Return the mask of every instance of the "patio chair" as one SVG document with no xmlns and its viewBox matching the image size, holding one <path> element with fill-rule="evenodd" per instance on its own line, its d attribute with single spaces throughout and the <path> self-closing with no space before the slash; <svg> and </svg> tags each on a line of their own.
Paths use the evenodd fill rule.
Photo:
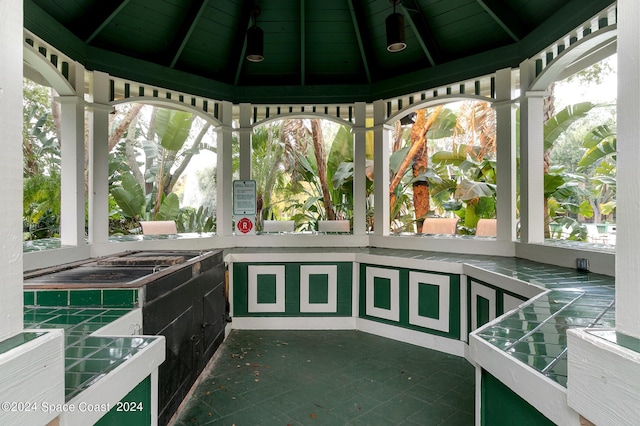
<svg viewBox="0 0 640 426">
<path fill-rule="evenodd" d="M 480 219 L 477 224 L 476 229 L 476 236 L 493 237 L 497 236 L 497 219 Z"/>
<path fill-rule="evenodd" d="M 458 218 L 425 218 L 422 229 L 422 234 L 434 234 L 455 235 L 457 228 Z"/>
<path fill-rule="evenodd" d="M 177 227 L 175 221 L 140 221 L 141 226 L 143 235 L 152 235 L 173 234 L 177 234 Z"/>
</svg>

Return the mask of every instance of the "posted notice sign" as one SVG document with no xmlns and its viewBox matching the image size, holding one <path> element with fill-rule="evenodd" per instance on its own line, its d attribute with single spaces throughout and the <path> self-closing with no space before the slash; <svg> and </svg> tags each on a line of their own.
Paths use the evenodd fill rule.
<svg viewBox="0 0 640 426">
<path fill-rule="evenodd" d="M 255 222 L 257 210 L 256 205 L 256 182 L 253 180 L 238 180 L 233 182 L 233 213 L 235 217 L 236 225 L 236 235 L 255 235 Z"/>
</svg>

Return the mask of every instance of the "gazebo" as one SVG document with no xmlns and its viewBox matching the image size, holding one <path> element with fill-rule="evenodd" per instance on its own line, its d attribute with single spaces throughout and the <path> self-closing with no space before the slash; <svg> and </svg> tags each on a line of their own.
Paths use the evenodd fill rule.
<svg viewBox="0 0 640 426">
<path fill-rule="evenodd" d="M 0 118 L 6 162 L 0 173 L 6 183 L 3 226 L 0 343 L 0 419 L 9 424 L 94 424 L 131 391 L 148 379 L 151 424 L 165 423 L 173 413 L 157 406 L 158 367 L 165 360 L 164 339 L 149 337 L 129 364 L 123 360 L 120 377 L 106 373 L 79 393 L 70 393 L 65 380 L 65 335 L 60 329 L 25 329 L 25 306 L 37 306 L 39 291 L 22 287 L 25 272 L 131 251 L 222 251 L 228 272 L 230 329 L 357 329 L 467 358 L 476 368 L 476 424 L 508 424 L 532 406 L 538 420 L 559 424 L 629 424 L 639 417 L 640 292 L 636 283 L 640 246 L 634 232 L 640 147 L 633 142 L 640 120 L 638 3 L 628 0 L 570 0 L 551 2 L 466 0 L 453 2 L 361 0 L 299 1 L 153 2 L 126 0 L 116 2 L 12 0 L 0 6 L 0 38 L 5 60 L 0 68 Z M 217 136 L 217 227 L 215 235 L 113 241 L 108 234 L 108 117 L 117 105 L 137 101 L 195 113 L 213 126 Z M 497 115 L 497 226 L 494 238 L 390 235 L 389 148 L 392 123 L 412 112 L 449 102 L 468 99 L 489 102 Z M 618 91 L 617 236 L 615 251 L 586 245 L 550 243 L 544 239 L 543 106 L 549 85 L 618 52 Z M 239 181 L 251 181 L 252 130 L 271 121 L 293 117 L 324 118 L 348 126 L 354 139 L 353 218 L 350 233 L 241 235 L 234 229 L 232 142 L 237 137 L 240 161 Z M 55 88 L 61 108 L 62 204 L 60 247 L 22 254 L 21 114 L 23 75 Z M 366 135 L 374 135 L 375 225 L 371 233 L 366 225 Z M 322 276 L 325 302 L 312 302 L 311 289 Z M 519 172 L 520 218 L 516 218 L 516 176 Z M 88 191 L 85 197 L 85 153 L 88 157 Z M 519 148 L 516 144 L 516 107 L 519 111 Z M 106 332 L 106 336 L 128 334 L 124 329 Z M 92 409 L 79 416 L 80 401 Z M 504 408 L 494 401 L 519 401 Z M 85 204 L 89 220 L 85 235 Z"/>
</svg>

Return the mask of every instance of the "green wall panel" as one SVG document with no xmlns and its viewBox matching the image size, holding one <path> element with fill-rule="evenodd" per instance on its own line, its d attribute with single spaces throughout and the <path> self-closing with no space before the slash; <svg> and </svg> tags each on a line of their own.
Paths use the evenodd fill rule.
<svg viewBox="0 0 640 426">
<path fill-rule="evenodd" d="M 328 302 L 329 294 L 328 276 L 321 274 L 311 274 L 309 278 L 309 284 L 310 288 L 309 297 L 309 303 L 324 304 Z"/>
<path fill-rule="evenodd" d="M 391 305 L 391 285 L 390 280 L 385 278 L 375 277 L 373 287 L 374 290 L 373 301 L 375 307 L 386 309 L 390 309 Z"/>
<path fill-rule="evenodd" d="M 496 378 L 486 371 L 482 370 L 481 381 L 481 426 L 552 426 L 555 424 Z"/>
<path fill-rule="evenodd" d="M 96 426 L 118 426 L 125 425 L 136 426 L 149 425 L 151 422 L 151 379 L 148 377 L 142 381 L 118 403 L 109 410 L 99 421 L 94 424 Z"/>
<path fill-rule="evenodd" d="M 420 283 L 418 287 L 419 308 L 418 313 L 422 316 L 438 319 L 440 315 L 439 310 L 439 286 L 426 283 Z"/>
<path fill-rule="evenodd" d="M 233 315 L 239 317 L 257 317 L 318 316 L 322 317 L 339 316 L 352 316 L 352 275 L 353 263 L 347 262 L 273 263 L 258 262 L 254 263 L 238 262 L 233 264 Z M 285 312 L 248 312 L 248 270 L 250 265 L 283 265 L 285 269 Z M 336 265 L 337 291 L 337 312 L 300 312 L 300 288 L 301 276 L 300 267 L 309 265 L 316 265 L 321 266 Z M 309 304 L 328 303 L 328 279 L 326 274 L 312 272 L 309 276 Z M 272 298 L 267 300 L 267 294 L 259 297 L 259 303 L 275 303 L 275 275 L 272 286 L 274 293 Z M 263 279 L 260 273 L 259 280 Z M 260 300 L 262 296 L 265 300 Z"/>
<path fill-rule="evenodd" d="M 268 274 L 258 275 L 258 287 L 257 298 L 259 303 L 276 303 L 276 276 Z"/>
<path fill-rule="evenodd" d="M 490 303 L 488 299 L 483 297 L 479 296 L 477 298 L 476 321 L 478 328 L 485 324 L 489 322 L 491 317 L 490 307 Z"/>
<path fill-rule="evenodd" d="M 460 339 L 460 279 L 459 275 L 450 274 L 401 268 L 386 267 L 377 265 L 359 264 L 360 278 L 359 314 L 361 318 L 424 332 L 448 338 Z M 416 325 L 409 322 L 409 271 L 424 272 L 431 274 L 447 276 L 449 280 L 450 289 L 449 312 L 449 333 Z M 366 274 L 367 268 L 386 269 L 397 270 L 399 274 L 399 307 L 400 313 L 398 322 L 386 319 L 368 315 L 366 313 Z M 419 314 L 433 318 L 439 317 L 438 306 L 433 306 L 435 302 L 429 299 L 440 293 L 436 286 L 429 285 L 422 289 L 425 284 L 420 284 L 419 298 L 424 298 L 426 306 L 419 308 Z M 436 287 L 435 291 L 430 287 Z"/>
</svg>

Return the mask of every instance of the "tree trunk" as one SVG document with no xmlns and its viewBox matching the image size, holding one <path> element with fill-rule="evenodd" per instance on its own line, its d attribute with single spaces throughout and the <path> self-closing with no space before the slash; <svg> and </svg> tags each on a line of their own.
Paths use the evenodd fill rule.
<svg viewBox="0 0 640 426">
<path fill-rule="evenodd" d="M 419 110 L 416 118 L 416 122 L 412 125 L 411 138 L 412 144 L 408 153 L 389 186 L 390 202 L 390 211 L 394 211 L 395 198 L 394 193 L 396 188 L 401 181 L 409 165 L 420 150 L 424 149 L 426 153 L 426 133 L 439 115 L 443 107 L 438 105 L 426 119 L 426 110 Z M 424 205 L 424 198 L 421 198 L 418 202 Z M 427 212 L 428 210 L 428 188 L 426 192 L 427 198 Z M 422 193 L 421 197 L 424 197 L 424 191 L 418 191 Z M 428 162 L 428 159 L 423 160 Z"/>
<path fill-rule="evenodd" d="M 319 119 L 312 119 L 311 124 L 312 138 L 317 165 L 318 175 L 320 181 L 323 198 L 323 201 L 326 214 L 328 220 L 334 220 L 335 216 L 327 180 L 326 167 L 326 160 L 324 150 L 324 143 L 320 121 Z"/>
<path fill-rule="evenodd" d="M 138 183 L 144 190 L 145 186 L 145 179 L 141 172 L 137 163 L 136 154 L 134 150 L 135 136 L 135 130 L 137 126 L 138 120 L 137 114 L 133 119 L 129 121 L 129 128 L 125 142 L 125 152 L 130 170 Z"/>
<path fill-rule="evenodd" d="M 149 127 L 147 131 L 147 140 L 155 141 L 155 134 L 156 120 L 158 109 L 159 108 L 154 106 L 152 109 L 149 122 Z M 146 182 L 145 187 L 145 193 L 148 194 L 152 192 L 154 186 L 153 182 Z M 153 160 L 146 158 L 145 170 L 149 170 L 152 166 Z M 160 160 L 158 160 L 160 164 L 159 167 L 163 166 L 160 162 Z M 159 154 L 162 154 L 162 152 L 159 151 Z"/>
<path fill-rule="evenodd" d="M 110 152 L 120 140 L 128 128 L 129 131 L 133 130 L 135 134 L 135 128 L 130 126 L 131 122 L 137 117 L 140 111 L 144 104 L 133 104 L 127 112 L 125 116 L 121 122 L 112 130 L 108 140 L 108 151 Z M 110 116 L 115 118 L 115 115 Z"/>
<path fill-rule="evenodd" d="M 169 194 L 172 191 L 180 177 L 187 167 L 194 155 L 192 152 L 188 152 L 184 157 L 182 161 L 171 176 L 165 188 L 164 187 L 165 194 Z M 201 143 L 211 125 L 209 123 L 205 123 L 205 124 L 194 141 L 193 143 L 193 147 L 198 147 Z"/>
<path fill-rule="evenodd" d="M 412 127 L 411 134 L 411 138 L 412 144 L 416 144 L 417 148 L 412 159 L 413 161 L 412 170 L 414 178 L 426 172 L 428 165 L 428 157 L 426 140 L 427 122 L 425 110 L 419 110 L 416 116 L 416 121 Z M 417 231 L 421 232 L 424 220 L 430 209 L 429 190 L 427 181 L 417 181 L 413 183 L 413 202 L 416 221 Z"/>
</svg>

